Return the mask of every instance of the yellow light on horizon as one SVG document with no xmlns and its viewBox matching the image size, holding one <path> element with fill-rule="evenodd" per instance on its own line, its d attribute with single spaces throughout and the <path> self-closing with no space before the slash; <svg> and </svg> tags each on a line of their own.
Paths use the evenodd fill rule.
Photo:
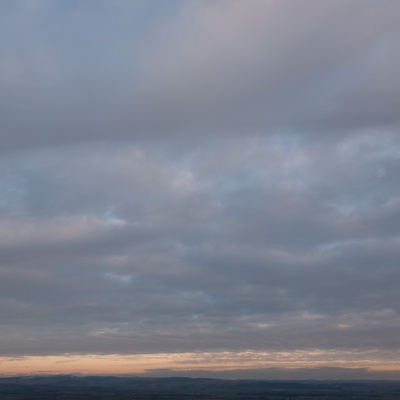
<svg viewBox="0 0 400 400">
<path fill-rule="evenodd" d="M 351 352 L 341 352 L 317 350 L 315 351 L 269 352 L 244 351 L 240 352 L 196 352 L 178 353 L 138 354 L 134 355 L 116 354 L 105 355 L 93 354 L 80 355 L 74 354 L 39 356 L 0 357 L 0 374 L 13 375 L 38 374 L 71 374 L 75 373 L 88 374 L 144 374 L 151 375 L 152 371 L 156 372 L 162 370 L 174 372 L 197 371 L 217 371 L 271 368 L 290 369 L 334 367 L 343 368 L 367 368 L 372 371 L 400 371 L 400 356 L 394 356 L 389 359 L 378 358 L 375 354 Z"/>
</svg>

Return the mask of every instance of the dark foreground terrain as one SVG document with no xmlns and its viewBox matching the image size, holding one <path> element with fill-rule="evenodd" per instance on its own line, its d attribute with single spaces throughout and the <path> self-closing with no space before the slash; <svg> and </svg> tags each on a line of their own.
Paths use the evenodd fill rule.
<svg viewBox="0 0 400 400">
<path fill-rule="evenodd" d="M 383 399 L 387 400 L 400 399 L 400 381 L 277 381 L 243 380 L 196 379 L 184 378 L 139 378 L 92 376 L 86 377 L 66 376 L 61 376 L 0 378 L 0 400 L 7 400 L 62 400 L 108 399 L 123 400 L 170 400 L 174 399 L 187 400 L 262 400 L 280 400 L 284 399 L 303 400 L 307 399 L 318 400 L 357 399 Z"/>
</svg>

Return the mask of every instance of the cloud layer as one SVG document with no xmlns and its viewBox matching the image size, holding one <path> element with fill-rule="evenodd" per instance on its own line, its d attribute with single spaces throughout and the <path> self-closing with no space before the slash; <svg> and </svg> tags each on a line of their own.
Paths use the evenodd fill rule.
<svg viewBox="0 0 400 400">
<path fill-rule="evenodd" d="M 184 1 L 172 0 L 164 2 L 141 1 L 89 2 L 3 1 L 0 6 L 1 32 L 0 59 L 0 355 L 7 356 L 82 354 L 130 354 L 204 352 L 269 352 L 323 351 L 349 354 L 373 352 L 375 359 L 390 364 L 389 354 L 399 354 L 400 300 L 399 290 L 400 146 L 399 123 L 400 85 L 396 67 L 400 61 L 398 20 L 400 9 L 398 1 L 338 0 L 321 2 L 312 0 Z"/>
</svg>

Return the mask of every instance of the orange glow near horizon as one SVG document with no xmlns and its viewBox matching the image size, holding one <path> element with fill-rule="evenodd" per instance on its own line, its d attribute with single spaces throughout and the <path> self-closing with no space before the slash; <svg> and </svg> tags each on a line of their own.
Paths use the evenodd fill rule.
<svg viewBox="0 0 400 400">
<path fill-rule="evenodd" d="M 188 371 L 217 371 L 271 368 L 291 369 L 328 367 L 351 368 L 367 368 L 371 371 L 400 371 L 400 358 L 393 357 L 389 360 L 374 359 L 372 354 L 357 354 L 348 352 L 304 351 L 266 353 L 262 352 L 245 351 L 245 352 L 187 353 L 178 353 L 170 354 L 166 353 L 154 354 L 123 355 L 119 354 L 103 355 L 92 354 L 84 355 L 25 356 L 17 357 L 0 357 L 0 375 L 53 374 L 69 374 L 73 373 L 90 374 L 144 374 L 151 375 L 152 371 L 167 370 L 176 373 Z"/>
</svg>

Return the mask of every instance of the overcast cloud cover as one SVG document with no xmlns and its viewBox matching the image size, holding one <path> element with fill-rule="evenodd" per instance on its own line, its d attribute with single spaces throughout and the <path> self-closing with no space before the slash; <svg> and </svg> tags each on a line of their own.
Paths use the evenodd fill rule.
<svg viewBox="0 0 400 400">
<path fill-rule="evenodd" d="M 396 0 L 126 0 L 36 1 L 4 0 L 0 2 L 0 356 L 9 357 L 79 354 L 199 353 L 266 354 L 321 352 L 333 366 L 340 361 L 365 360 L 400 369 L 397 359 L 400 353 L 400 78 L 400 2 Z"/>
</svg>

